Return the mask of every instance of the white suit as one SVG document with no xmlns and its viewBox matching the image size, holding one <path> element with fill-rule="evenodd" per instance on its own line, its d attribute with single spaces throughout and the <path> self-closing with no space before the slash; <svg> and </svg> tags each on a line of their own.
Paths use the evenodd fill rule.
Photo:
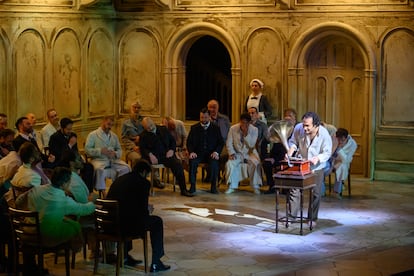
<svg viewBox="0 0 414 276">
<path fill-rule="evenodd" d="M 250 184 L 254 189 L 258 189 L 262 184 L 260 158 L 258 153 L 255 147 L 258 136 L 258 130 L 254 125 L 249 125 L 248 134 L 244 138 L 240 129 L 240 124 L 236 124 L 231 127 L 228 134 L 226 142 L 226 146 L 229 156 L 234 155 L 237 157 L 233 160 L 228 160 L 226 164 L 226 182 L 230 184 L 229 188 L 234 189 L 238 188 L 239 182 L 247 178 L 250 178 Z"/>
<path fill-rule="evenodd" d="M 99 127 L 98 129 L 89 133 L 86 140 L 85 147 L 86 154 L 92 158 L 90 161 L 94 168 L 95 174 L 95 186 L 96 190 L 105 190 L 106 186 L 105 180 L 107 177 L 113 179 L 113 180 L 117 177 L 130 172 L 130 168 L 128 164 L 121 160 L 122 151 L 119 140 L 116 134 L 111 131 L 107 134 Z M 105 155 L 101 153 L 102 148 L 110 149 L 116 152 L 116 159 L 110 159 Z"/>
</svg>

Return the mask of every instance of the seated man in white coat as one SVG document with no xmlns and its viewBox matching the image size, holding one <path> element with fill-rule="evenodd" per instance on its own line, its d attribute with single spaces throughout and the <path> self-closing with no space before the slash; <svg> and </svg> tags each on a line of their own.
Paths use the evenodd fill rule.
<svg viewBox="0 0 414 276">
<path fill-rule="evenodd" d="M 112 178 L 113 181 L 117 177 L 130 172 L 130 168 L 128 164 L 121 159 L 122 151 L 119 140 L 116 134 L 111 131 L 114 121 L 113 116 L 105 116 L 99 128 L 89 133 L 86 140 L 85 149 L 86 154 L 91 158 L 90 163 L 94 166 L 95 182 L 95 189 L 105 196 L 106 183 L 105 178 Z"/>
<path fill-rule="evenodd" d="M 226 164 L 226 182 L 230 185 L 226 193 L 227 194 L 233 193 L 235 189 L 238 189 L 239 182 L 247 178 L 250 178 L 250 184 L 254 190 L 254 194 L 260 194 L 259 188 L 262 184 L 260 158 L 256 148 L 256 144 L 258 137 L 258 129 L 254 126 L 250 124 L 251 118 L 248 113 L 241 114 L 239 123 L 232 126 L 229 131 L 226 142 L 227 152 L 228 150 L 229 159 Z"/>
<path fill-rule="evenodd" d="M 343 128 L 339 128 L 336 132 L 336 136 L 338 143 L 338 145 L 332 156 L 333 171 L 335 171 L 336 179 L 334 186 L 334 192 L 338 198 L 341 196 L 343 183 L 346 178 L 347 180 L 350 165 L 352 161 L 355 152 L 357 148 L 357 144 L 353 138 L 349 134 L 347 130 Z"/>
</svg>

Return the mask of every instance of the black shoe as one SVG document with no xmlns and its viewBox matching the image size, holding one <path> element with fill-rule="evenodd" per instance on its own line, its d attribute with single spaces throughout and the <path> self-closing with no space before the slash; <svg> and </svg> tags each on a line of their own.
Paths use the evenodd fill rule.
<svg viewBox="0 0 414 276">
<path fill-rule="evenodd" d="M 266 192 L 265 190 L 264 194 L 274 194 L 275 192 L 275 191 L 274 187 L 269 188 Z"/>
<path fill-rule="evenodd" d="M 141 260 L 137 260 L 135 259 L 130 255 L 128 255 L 124 260 L 124 265 L 125 265 L 129 266 L 134 267 L 143 262 Z"/>
<path fill-rule="evenodd" d="M 156 263 L 151 264 L 150 272 L 154 272 L 165 271 L 170 269 L 170 266 L 168 265 L 163 264 L 160 260 L 159 263 L 155 264 Z"/>
<path fill-rule="evenodd" d="M 192 185 L 189 191 L 189 193 L 193 194 L 194 192 L 195 194 L 196 190 L 195 186 L 193 187 Z"/>
<path fill-rule="evenodd" d="M 219 193 L 215 188 L 214 190 L 210 190 L 211 193 L 214 194 L 219 194 Z"/>
<path fill-rule="evenodd" d="M 181 191 L 181 195 L 183 196 L 191 197 L 195 196 L 186 190 L 185 191 Z"/>
<path fill-rule="evenodd" d="M 153 183 L 154 187 L 161 189 L 164 189 L 165 188 L 165 184 L 164 184 L 159 181 L 161 180 L 155 179 Z"/>
</svg>

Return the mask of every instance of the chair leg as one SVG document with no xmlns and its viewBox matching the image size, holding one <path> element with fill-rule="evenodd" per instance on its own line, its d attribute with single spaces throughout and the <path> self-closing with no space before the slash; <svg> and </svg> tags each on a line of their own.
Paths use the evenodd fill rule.
<svg viewBox="0 0 414 276">
<path fill-rule="evenodd" d="M 351 176 L 349 171 L 348 176 L 348 196 L 351 197 Z"/>
<path fill-rule="evenodd" d="M 76 253 L 73 249 L 72 251 L 72 255 L 71 268 L 74 269 L 75 267 Z"/>
<path fill-rule="evenodd" d="M 65 262 L 66 276 L 70 276 L 70 259 L 69 254 L 70 250 L 69 248 L 65 248 Z M 74 267 L 74 262 L 73 265 Z M 75 253 L 74 254 L 75 256 Z"/>
<path fill-rule="evenodd" d="M 97 238 L 96 240 L 96 247 L 98 250 L 95 251 L 94 262 L 94 274 L 96 274 L 98 269 L 99 256 L 99 248 L 100 242 Z M 106 261 L 106 252 L 105 247 L 103 241 L 102 244 L 102 248 L 104 264 Z"/>
<path fill-rule="evenodd" d="M 119 241 L 117 245 L 117 255 L 116 272 L 116 276 L 120 276 L 119 275 L 121 265 L 121 261 L 123 266 L 123 260 L 122 256 L 123 248 L 123 242 Z"/>
<path fill-rule="evenodd" d="M 148 268 L 148 245 L 147 232 L 145 231 L 143 238 L 144 255 L 144 269 L 145 273 L 147 272 Z"/>
</svg>

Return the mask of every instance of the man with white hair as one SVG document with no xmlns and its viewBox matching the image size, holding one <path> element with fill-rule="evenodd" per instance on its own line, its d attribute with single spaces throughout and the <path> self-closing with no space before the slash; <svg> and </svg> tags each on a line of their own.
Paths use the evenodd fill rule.
<svg viewBox="0 0 414 276">
<path fill-rule="evenodd" d="M 139 141 L 139 136 L 143 131 L 144 129 L 142 125 L 142 121 L 143 117 L 139 114 L 142 107 L 138 101 L 134 101 L 131 105 L 130 110 L 130 114 L 129 118 L 125 120 L 122 124 L 121 133 L 121 138 L 124 145 L 124 148 L 126 152 L 126 160 L 131 161 L 131 165 L 133 168 L 135 164 L 141 157 L 138 145 Z"/>
<path fill-rule="evenodd" d="M 189 197 L 193 196 L 186 188 L 184 172 L 181 161 L 177 159 L 175 155 L 176 145 L 175 139 L 173 137 L 165 126 L 156 126 L 152 119 L 149 117 L 145 117 L 142 122 L 143 126 L 145 130 L 140 134 L 139 145 L 142 157 L 152 164 L 162 164 L 168 168 L 170 168 L 178 183 L 181 191 L 181 195 Z"/>
</svg>

